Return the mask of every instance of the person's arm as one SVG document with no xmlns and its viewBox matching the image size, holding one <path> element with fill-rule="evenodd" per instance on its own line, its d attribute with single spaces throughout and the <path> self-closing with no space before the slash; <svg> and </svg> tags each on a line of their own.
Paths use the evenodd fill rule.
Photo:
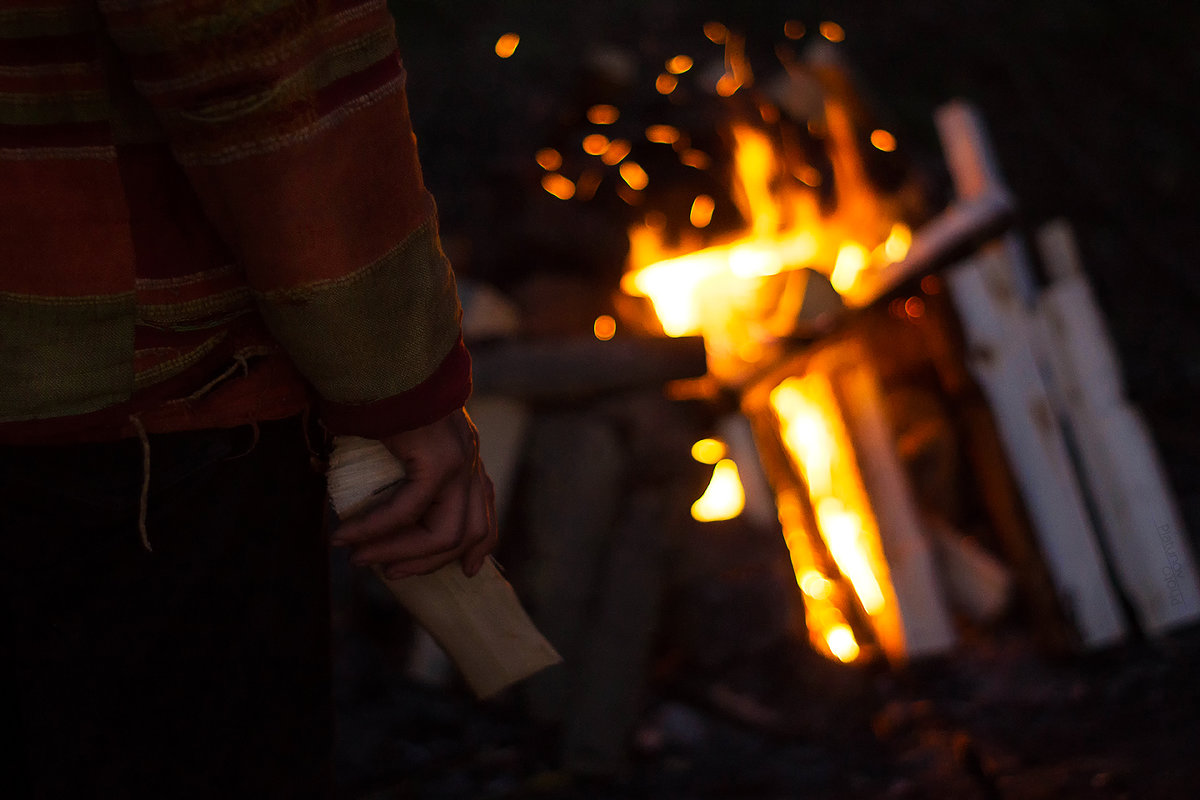
<svg viewBox="0 0 1200 800">
<path fill-rule="evenodd" d="M 470 361 L 461 339 L 459 306 L 452 271 L 439 245 L 434 204 L 422 181 L 391 20 L 384 3 L 282 0 L 255 3 L 185 0 L 114 0 L 101 4 L 107 26 L 139 91 L 149 101 L 201 203 L 244 270 L 268 328 L 320 396 L 322 418 L 332 432 L 381 439 L 411 471 L 409 483 L 389 503 L 342 534 L 357 546 L 356 555 L 394 571 L 426 571 L 463 556 L 470 571 L 495 541 L 487 480 L 462 407 L 470 391 Z"/>
</svg>

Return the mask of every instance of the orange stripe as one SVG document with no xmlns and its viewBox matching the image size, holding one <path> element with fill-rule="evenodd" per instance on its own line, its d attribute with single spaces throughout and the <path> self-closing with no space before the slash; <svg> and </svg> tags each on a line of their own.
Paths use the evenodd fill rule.
<svg viewBox="0 0 1200 800">
<path fill-rule="evenodd" d="M 350 115 L 335 130 L 290 148 L 225 165 L 188 167 L 193 182 L 203 198 L 210 198 L 209 209 L 225 239 L 231 243 L 254 288 L 265 291 L 301 286 L 320 280 L 335 280 L 374 262 L 433 215 L 433 203 L 423 185 L 407 111 L 402 92 Z M 364 170 L 361 154 L 372 153 L 372 166 Z"/>
<path fill-rule="evenodd" d="M 134 259 L 127 211 L 122 201 L 123 191 L 115 163 L 85 160 L 52 162 L 0 161 L 0 250 L 9 265 L 0 274 L 0 291 L 22 294 L 69 297 L 128 292 L 134 289 Z"/>
</svg>

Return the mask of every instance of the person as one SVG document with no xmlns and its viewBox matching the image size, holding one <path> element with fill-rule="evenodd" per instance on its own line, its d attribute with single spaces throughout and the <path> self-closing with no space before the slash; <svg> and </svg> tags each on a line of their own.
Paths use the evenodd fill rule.
<svg viewBox="0 0 1200 800">
<path fill-rule="evenodd" d="M 497 543 L 491 485 L 478 454 L 477 434 L 464 409 L 471 378 L 453 272 L 439 245 L 435 206 L 422 180 L 392 21 L 383 0 L 60 0 L 0 0 L 0 730 L 0 779 L 5 797 L 326 797 L 331 792 L 328 567 L 323 478 L 313 464 L 327 433 L 379 438 L 406 467 L 407 483 L 372 513 L 338 527 L 335 541 L 393 576 L 427 572 L 457 561 L 472 575 Z"/>
</svg>

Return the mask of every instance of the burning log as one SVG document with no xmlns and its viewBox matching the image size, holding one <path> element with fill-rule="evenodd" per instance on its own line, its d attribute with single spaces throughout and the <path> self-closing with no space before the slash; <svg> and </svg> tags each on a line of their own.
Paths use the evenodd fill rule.
<svg viewBox="0 0 1200 800">
<path fill-rule="evenodd" d="M 1071 232 L 1064 221 L 1045 226 L 1039 233 L 1040 250 L 1053 284 L 1041 294 L 1038 311 L 1053 380 L 1051 384 L 1079 454 L 1083 475 L 1099 514 L 1101 531 L 1118 578 L 1147 632 L 1158 633 L 1200 619 L 1200 589 L 1180 516 L 1150 435 L 1140 414 L 1125 397 L 1118 357 L 1082 269 Z"/>
<path fill-rule="evenodd" d="M 793 359 L 747 393 L 745 411 L 759 422 L 760 446 L 766 454 L 783 448 L 785 457 L 769 459 L 768 467 L 780 501 L 780 516 L 816 643 L 842 660 L 851 660 L 835 637 L 849 637 L 856 620 L 863 620 L 892 662 L 943 653 L 954 645 L 955 635 L 933 565 L 933 559 L 884 415 L 879 387 L 861 345 L 850 339 L 825 344 L 811 356 Z M 831 590 L 829 576 L 840 574 L 853 594 Z"/>
<path fill-rule="evenodd" d="M 879 533 L 905 633 L 905 653 L 912 658 L 944 653 L 953 647 L 956 637 L 938 579 L 931 548 L 902 466 L 896 454 L 895 441 L 885 416 L 880 389 L 865 354 L 849 351 L 841 378 L 840 396 L 866 488 L 879 523 Z"/>
</svg>

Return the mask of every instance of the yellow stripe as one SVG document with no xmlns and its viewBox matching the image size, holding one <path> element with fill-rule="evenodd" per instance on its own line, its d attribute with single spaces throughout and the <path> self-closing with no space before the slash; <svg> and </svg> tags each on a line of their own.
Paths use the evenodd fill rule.
<svg viewBox="0 0 1200 800">
<path fill-rule="evenodd" d="M 459 338 L 459 309 L 453 276 L 438 241 L 436 224 L 431 220 L 376 262 L 348 276 L 295 289 L 266 293 L 259 306 L 269 329 L 324 398 L 337 402 L 362 403 L 383 399 L 415 387 L 431 375 Z"/>
</svg>

